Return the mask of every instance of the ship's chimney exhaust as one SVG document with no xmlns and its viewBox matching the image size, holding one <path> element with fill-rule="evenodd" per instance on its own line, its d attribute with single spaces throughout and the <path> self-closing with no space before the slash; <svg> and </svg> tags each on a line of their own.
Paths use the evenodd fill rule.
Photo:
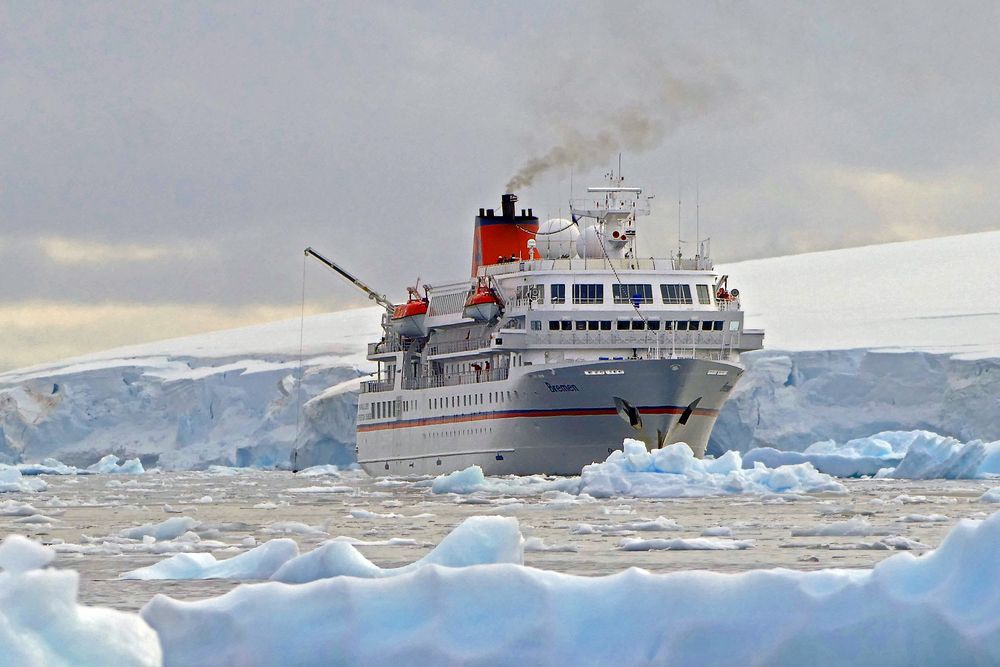
<svg viewBox="0 0 1000 667">
<path fill-rule="evenodd" d="M 502 194 L 502 214 L 504 218 L 513 219 L 516 215 L 516 210 L 515 205 L 517 201 L 517 196 L 512 193 Z"/>
</svg>

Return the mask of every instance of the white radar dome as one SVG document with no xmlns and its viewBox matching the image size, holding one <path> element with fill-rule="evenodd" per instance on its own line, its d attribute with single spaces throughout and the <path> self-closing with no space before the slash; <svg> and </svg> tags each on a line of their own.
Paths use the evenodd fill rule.
<svg viewBox="0 0 1000 667">
<path fill-rule="evenodd" d="M 598 224 L 584 229 L 577 242 L 577 251 L 580 257 L 593 259 L 604 258 L 606 253 L 609 259 L 620 259 L 624 257 L 625 251 L 625 236 L 616 231 L 609 234 L 603 233 Z M 617 237 L 611 235 L 617 233 Z M 602 238 L 604 247 L 602 250 Z"/>
<path fill-rule="evenodd" d="M 542 258 L 547 259 L 572 258 L 575 253 L 580 232 L 577 226 L 570 220 L 555 217 L 540 224 L 536 236 L 537 249 Z"/>
</svg>

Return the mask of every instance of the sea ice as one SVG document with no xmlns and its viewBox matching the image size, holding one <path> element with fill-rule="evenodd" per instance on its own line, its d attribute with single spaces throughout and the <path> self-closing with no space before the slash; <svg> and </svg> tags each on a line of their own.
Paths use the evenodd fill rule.
<svg viewBox="0 0 1000 667">
<path fill-rule="evenodd" d="M 620 541 L 617 548 L 624 551 L 680 550 L 742 550 L 754 547 L 754 540 L 737 540 L 700 537 L 698 538 L 649 539 L 625 538 Z"/>
<path fill-rule="evenodd" d="M 4 464 L 0 464 L 0 492 L 35 492 L 47 490 L 48 486 L 43 480 L 32 478 L 25 478 L 17 467 Z"/>
<path fill-rule="evenodd" d="M 129 459 L 119 464 L 120 458 L 112 454 L 108 454 L 86 469 L 88 472 L 98 474 L 141 474 L 145 472 L 144 468 L 138 458 Z"/>
<path fill-rule="evenodd" d="M 81 606 L 76 603 L 79 575 L 69 570 L 42 569 L 56 557 L 53 550 L 16 535 L 10 535 L 0 545 L 0 634 L 0 664 L 19 667 L 159 667 L 162 659 L 160 642 L 155 632 L 137 615 L 107 609 Z"/>
<path fill-rule="evenodd" d="M 126 572 L 119 577 L 125 579 L 151 580 L 232 579 L 245 580 L 268 579 L 284 564 L 297 556 L 299 552 L 297 544 L 289 538 L 280 538 L 268 541 L 248 551 L 224 560 L 217 560 L 211 553 L 182 553 L 163 560 L 153 565 Z"/>
<path fill-rule="evenodd" d="M 147 536 L 151 537 L 157 541 L 170 540 L 180 536 L 199 525 L 197 521 L 187 516 L 175 517 L 167 519 L 162 522 L 153 524 L 144 524 L 140 526 L 121 530 L 118 536 L 135 540 L 140 540 Z"/>
<path fill-rule="evenodd" d="M 854 517 L 846 521 L 837 522 L 809 527 L 797 527 L 790 530 L 793 537 L 807 536 L 859 536 L 888 535 L 892 532 L 888 529 L 875 527 L 863 517 Z"/>
<path fill-rule="evenodd" d="M 289 561 L 272 576 L 274 580 L 289 583 L 299 583 L 339 576 L 378 578 L 401 575 L 431 565 L 459 568 L 473 565 L 499 563 L 523 563 L 523 545 L 517 519 L 493 516 L 475 516 L 468 518 L 453 530 L 429 553 L 417 561 L 398 568 L 381 568 L 369 561 L 351 544 L 335 540 L 328 541 L 312 551 Z"/>
<path fill-rule="evenodd" d="M 578 479 L 574 477 L 549 478 L 542 475 L 522 476 L 486 477 L 481 467 L 477 464 L 433 479 L 415 483 L 417 487 L 430 486 L 433 493 L 438 494 L 450 493 L 467 494 L 478 492 L 519 496 L 541 494 L 551 491 L 560 491 L 577 493 Z"/>
<path fill-rule="evenodd" d="M 716 459 L 697 459 L 686 444 L 680 442 L 649 453 L 644 443 L 626 438 L 623 451 L 614 451 L 604 463 L 597 463 L 586 466 L 581 473 L 580 490 L 596 497 L 626 496 L 637 497 L 682 497 L 752 493 L 807 493 L 818 492 L 847 493 L 846 488 L 828 475 L 817 472 L 809 463 L 769 468 L 757 463 L 753 469 L 743 470 L 741 456 L 733 450 Z"/>
<path fill-rule="evenodd" d="M 548 544 L 540 537 L 534 536 L 529 537 L 524 540 L 523 548 L 524 552 L 578 552 L 579 546 L 568 544 Z"/>
<path fill-rule="evenodd" d="M 1000 487 L 993 487 L 981 495 L 978 500 L 981 502 L 990 503 L 1000 503 Z"/>
<path fill-rule="evenodd" d="M 509 664 L 513 658 L 520 664 L 630 665 L 649 664 L 844 665 L 894 667 L 907 665 L 1000 664 L 1000 513 L 982 521 L 961 520 L 936 550 L 918 557 L 905 552 L 886 559 L 870 570 L 833 569 L 807 572 L 778 569 L 731 574 L 696 571 L 654 574 L 635 568 L 604 577 L 574 576 L 508 564 L 453 568 L 430 565 L 387 580 L 338 577 L 290 587 L 272 584 L 244 585 L 220 597 L 185 603 L 159 595 L 143 608 L 141 616 L 159 632 L 167 666 L 255 664 L 325 665 L 335 661 L 353 664 Z"/>
</svg>

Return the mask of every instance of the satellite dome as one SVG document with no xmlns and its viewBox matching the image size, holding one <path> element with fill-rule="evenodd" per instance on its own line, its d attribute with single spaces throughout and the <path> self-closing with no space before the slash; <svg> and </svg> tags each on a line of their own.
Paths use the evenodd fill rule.
<svg viewBox="0 0 1000 667">
<path fill-rule="evenodd" d="M 536 235 L 537 248 L 542 258 L 547 259 L 572 258 L 575 253 L 580 232 L 576 224 L 569 220 L 561 218 L 552 218 L 539 225 Z"/>
</svg>

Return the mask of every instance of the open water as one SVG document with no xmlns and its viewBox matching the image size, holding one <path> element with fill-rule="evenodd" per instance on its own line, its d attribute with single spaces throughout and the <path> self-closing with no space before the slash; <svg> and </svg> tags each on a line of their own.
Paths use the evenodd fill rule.
<svg viewBox="0 0 1000 667">
<path fill-rule="evenodd" d="M 423 556 L 466 516 L 496 514 L 518 517 L 524 536 L 541 538 L 547 545 L 574 546 L 578 551 L 527 552 L 524 559 L 529 566 L 588 576 L 604 575 L 635 566 L 658 572 L 697 569 L 731 572 L 776 567 L 800 569 L 868 567 L 897 552 L 863 547 L 881 539 L 877 536 L 792 537 L 793 527 L 811 527 L 861 516 L 878 529 L 935 547 L 959 518 L 981 518 L 993 508 L 976 500 L 992 484 L 981 481 L 845 480 L 849 495 L 771 496 L 730 496 L 667 500 L 617 499 L 582 502 L 557 493 L 522 496 L 488 495 L 437 495 L 410 479 L 372 479 L 359 471 L 307 477 L 286 472 L 229 469 L 217 472 L 148 473 L 143 475 L 46 476 L 47 492 L 1 495 L 0 500 L 26 502 L 53 520 L 50 524 L 17 523 L 18 516 L 0 516 L 0 534 L 21 533 L 61 549 L 55 566 L 75 569 L 81 574 L 80 601 L 135 611 L 160 592 L 182 600 L 215 596 L 239 584 L 232 581 L 124 581 L 118 575 L 171 556 L 149 551 L 176 548 L 176 543 L 153 545 L 120 541 L 119 530 L 187 515 L 200 523 L 194 530 L 202 539 L 228 544 L 211 550 L 219 559 L 245 551 L 248 536 L 258 543 L 277 537 L 293 537 L 303 551 L 340 534 L 375 543 L 399 537 L 416 543 L 358 547 L 370 560 L 383 567 L 401 566 Z M 705 528 L 728 526 L 733 538 L 754 540 L 754 548 L 737 551 L 623 551 L 616 548 L 622 534 L 573 534 L 570 530 L 582 522 L 604 527 L 659 517 L 675 520 L 683 530 L 634 533 L 635 538 L 699 537 Z M 352 509 L 397 516 L 354 518 Z M 940 515 L 937 521 L 914 521 L 912 515 Z"/>
</svg>

